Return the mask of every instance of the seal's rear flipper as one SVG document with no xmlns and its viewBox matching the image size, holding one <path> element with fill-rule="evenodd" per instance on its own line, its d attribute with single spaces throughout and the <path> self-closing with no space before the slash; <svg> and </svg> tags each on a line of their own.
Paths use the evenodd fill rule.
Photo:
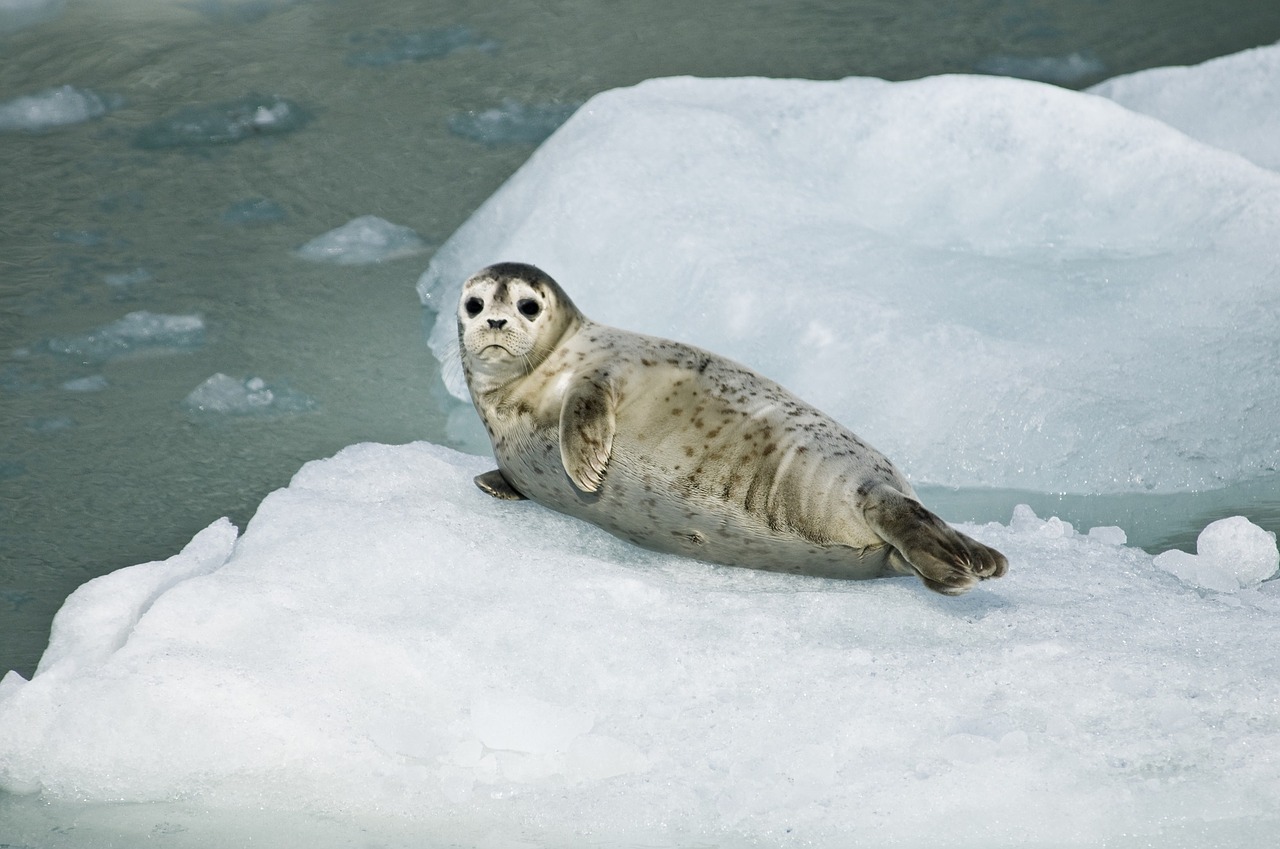
<svg viewBox="0 0 1280 849">
<path fill-rule="evenodd" d="M 864 518 L 872 529 L 899 552 L 921 578 L 928 588 L 947 595 L 960 595 L 973 587 L 978 581 L 1005 575 L 1008 560 L 998 551 L 974 540 L 952 528 L 918 502 L 887 485 L 880 485 L 870 490 L 862 507 Z"/>
<path fill-rule="evenodd" d="M 498 468 L 474 477 L 474 481 L 479 488 L 493 497 L 504 500 L 525 500 L 525 496 L 519 492 L 509 483 Z"/>
</svg>

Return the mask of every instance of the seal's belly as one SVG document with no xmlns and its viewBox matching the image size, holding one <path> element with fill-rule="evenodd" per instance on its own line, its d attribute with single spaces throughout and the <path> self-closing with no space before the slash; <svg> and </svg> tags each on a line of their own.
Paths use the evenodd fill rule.
<svg viewBox="0 0 1280 849">
<path fill-rule="evenodd" d="M 827 512 L 834 512 L 827 537 L 787 522 L 788 508 L 775 503 L 770 513 L 765 481 L 742 474 L 747 465 L 742 456 L 728 456 L 713 464 L 671 462 L 672 452 L 619 433 L 605 480 L 598 493 L 582 493 L 570 482 L 560 462 L 558 441 L 548 434 L 542 439 L 526 439 L 514 451 L 497 451 L 500 469 L 515 488 L 527 497 L 546 506 L 597 525 L 615 535 L 644 547 L 722 564 L 829 577 L 870 578 L 897 571 L 890 562 L 891 549 L 862 524 L 860 517 L 834 503 Z M 809 503 L 791 505 L 790 512 L 805 511 L 819 516 L 825 511 L 813 501 L 820 495 L 806 475 L 804 480 L 783 481 L 773 489 L 775 498 L 794 498 L 796 488 L 808 485 Z"/>
</svg>

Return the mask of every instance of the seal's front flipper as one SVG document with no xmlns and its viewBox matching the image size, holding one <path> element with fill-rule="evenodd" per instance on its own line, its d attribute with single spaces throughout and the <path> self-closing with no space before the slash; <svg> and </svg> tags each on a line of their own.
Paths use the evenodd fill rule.
<svg viewBox="0 0 1280 849">
<path fill-rule="evenodd" d="M 979 581 L 1004 575 L 1007 569 L 1007 560 L 1003 554 L 955 530 L 917 501 L 886 485 L 879 485 L 869 492 L 862 507 L 864 517 L 872 529 L 897 550 L 916 572 L 928 588 L 947 595 L 959 595 L 969 590 Z"/>
<path fill-rule="evenodd" d="M 613 394 L 607 384 L 588 379 L 582 379 L 575 382 L 565 393 L 560 416 L 560 446 L 562 463 L 568 476 L 579 490 L 586 493 L 596 493 L 602 483 L 609 460 L 616 428 L 615 405 Z"/>
<path fill-rule="evenodd" d="M 499 470 L 495 469 L 475 477 L 474 481 L 479 488 L 493 497 L 504 500 L 524 500 L 525 496 L 512 487 Z"/>
</svg>

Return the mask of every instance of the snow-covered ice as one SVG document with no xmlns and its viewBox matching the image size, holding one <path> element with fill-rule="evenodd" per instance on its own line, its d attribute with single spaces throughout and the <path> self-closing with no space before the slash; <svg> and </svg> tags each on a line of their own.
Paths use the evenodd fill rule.
<svg viewBox="0 0 1280 849">
<path fill-rule="evenodd" d="M 455 396 L 467 397 L 457 364 L 453 314 L 461 281 L 488 262 L 532 261 L 557 278 L 586 314 L 599 321 L 696 344 L 755 367 L 839 419 L 899 463 L 916 482 L 1081 493 L 1211 490 L 1280 469 L 1275 423 L 1280 420 L 1279 286 L 1280 176 L 1101 97 L 1000 77 L 950 76 L 895 83 L 863 78 L 839 81 L 659 79 L 598 95 L 577 111 L 436 253 L 418 285 L 425 304 L 443 314 L 430 337 Z"/>
<path fill-rule="evenodd" d="M 962 526 L 1010 555 L 1011 573 L 959 599 L 938 598 L 910 578 L 843 583 L 714 566 L 647 552 L 531 503 L 497 502 L 471 483 L 492 461 L 420 442 L 403 446 L 358 445 L 302 468 L 288 488 L 269 495 L 243 534 L 219 520 L 168 561 L 131 567 L 91 581 L 71 596 L 54 621 L 49 648 L 31 682 L 11 673 L 0 686 L 0 787 L 57 801 L 182 802 L 204 811 L 268 811 L 413 827 L 460 845 L 685 845 L 697 841 L 726 845 L 1070 846 L 1175 844 L 1212 826 L 1222 845 L 1246 845 L 1280 826 L 1280 768 L 1276 767 L 1280 599 L 1275 582 L 1224 594 L 1193 590 L 1153 564 L 1150 554 L 1084 536 L 1022 508 L 1012 525 Z"/>
<path fill-rule="evenodd" d="M 29 132 L 40 132 L 68 125 L 80 123 L 100 117 L 119 105 L 119 99 L 68 85 L 54 88 L 0 102 L 0 132 L 24 131 Z"/>
<path fill-rule="evenodd" d="M 267 416 L 310 411 L 316 408 L 315 400 L 283 384 L 269 384 L 260 377 L 236 378 L 221 373 L 216 373 L 204 381 L 186 396 L 183 404 L 194 413 L 216 416 Z"/>
<path fill-rule="evenodd" d="M 296 250 L 297 256 L 312 261 L 347 265 L 366 264 L 398 259 L 422 253 L 428 249 L 428 244 L 411 228 L 395 224 L 373 215 L 365 215 L 356 218 L 339 227 L 311 240 Z"/>
<path fill-rule="evenodd" d="M 138 132 L 134 140 L 135 146 L 145 149 L 164 149 L 234 143 L 253 138 L 285 134 L 301 128 L 311 121 L 310 112 L 295 102 L 279 96 L 251 93 L 239 99 L 217 103 L 189 105 L 151 123 Z"/>
<path fill-rule="evenodd" d="M 497 42 L 483 36 L 464 26 L 459 26 L 411 31 L 380 29 L 370 32 L 353 34 L 347 39 L 353 48 L 347 57 L 347 64 L 358 67 L 383 68 L 394 64 L 439 59 L 462 51 L 473 50 L 492 54 L 498 47 Z"/>
<path fill-rule="evenodd" d="M 459 136 L 488 145 L 521 144 L 537 144 L 546 139 L 576 111 L 580 104 L 548 103 L 523 103 L 512 100 L 504 100 L 500 106 L 483 110 L 475 110 L 456 113 L 450 117 L 448 126 L 451 132 Z"/>
<path fill-rule="evenodd" d="M 1092 87 L 1089 91 L 1113 100 L 1132 110 L 1148 114 L 1202 141 L 1240 154 L 1261 166 L 1280 171 L 1280 44 L 1253 49 L 1214 59 L 1197 66 L 1156 68 L 1114 78 Z"/>
<path fill-rule="evenodd" d="M 195 314 L 165 314 L 146 311 L 133 311 L 117 320 L 81 334 L 47 338 L 43 343 L 44 349 L 52 353 L 76 358 L 86 362 L 100 362 L 123 357 L 197 349 L 204 344 L 206 326 L 202 316 Z"/>
</svg>

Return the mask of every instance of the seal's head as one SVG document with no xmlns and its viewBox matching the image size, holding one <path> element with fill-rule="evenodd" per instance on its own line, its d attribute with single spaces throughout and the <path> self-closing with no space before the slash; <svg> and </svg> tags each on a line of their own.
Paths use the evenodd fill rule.
<svg viewBox="0 0 1280 849">
<path fill-rule="evenodd" d="M 469 384 L 483 390 L 523 377 L 539 365 L 565 336 L 577 328 L 583 319 L 574 304 L 552 278 L 534 266 L 520 263 L 500 263 L 482 269 L 464 283 L 458 309 L 458 326 L 460 353 Z"/>
</svg>

